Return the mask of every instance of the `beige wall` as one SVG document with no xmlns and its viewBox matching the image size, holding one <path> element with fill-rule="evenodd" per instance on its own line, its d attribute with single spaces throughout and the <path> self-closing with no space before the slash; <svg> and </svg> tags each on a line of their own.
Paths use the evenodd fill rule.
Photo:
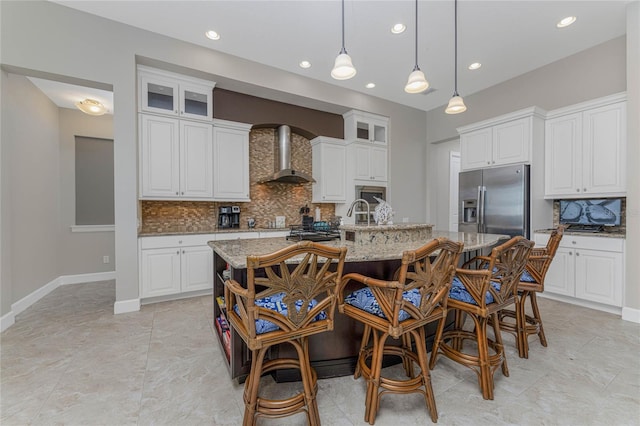
<svg viewBox="0 0 640 426">
<path fill-rule="evenodd" d="M 90 116 L 79 111 L 60 107 L 59 112 L 60 184 L 60 259 L 60 275 L 67 275 L 114 271 L 115 249 L 114 232 L 72 233 L 70 227 L 75 224 L 75 135 L 107 139 L 113 139 L 113 119 L 112 115 Z M 110 258 L 110 264 L 104 264 L 102 259 L 105 254 Z"/>
<path fill-rule="evenodd" d="M 5 69 L 30 73 L 50 73 L 104 86 L 112 86 L 114 94 L 114 132 L 116 212 L 115 250 L 117 259 L 116 282 L 116 305 L 130 307 L 126 302 L 138 298 L 137 223 L 137 155 L 136 90 L 135 67 L 137 62 L 152 64 L 179 64 L 183 67 L 169 67 L 176 71 L 193 70 L 195 76 L 210 78 L 224 88 L 331 112 L 342 113 L 349 109 L 357 109 L 389 116 L 391 120 L 390 135 L 391 144 L 390 167 L 390 202 L 397 207 L 399 217 L 425 218 L 426 212 L 424 159 L 426 154 L 424 112 L 269 67 L 96 17 L 49 2 L 25 2 L 1 1 L 1 30 L 0 61 Z M 90 43 L 76 34 L 89 34 L 93 35 Z M 295 86 L 295 95 L 288 91 Z"/>
<path fill-rule="evenodd" d="M 627 209 L 626 224 L 627 228 L 626 251 L 626 281 L 624 306 L 630 309 L 630 313 L 623 309 L 623 317 L 628 316 L 640 322 L 640 264 L 638 260 L 640 256 L 640 121 L 640 1 L 634 1 L 627 6 L 627 110 L 628 114 L 627 127 L 628 146 L 627 151 Z"/>
<path fill-rule="evenodd" d="M 2 201 L 3 205 L 2 226 L 3 245 L 9 250 L 3 250 L 3 255 L 10 255 L 9 274 L 2 276 L 2 315 L 9 311 L 12 303 L 26 296 L 59 276 L 59 249 L 58 240 L 60 219 L 59 212 L 59 183 L 57 179 L 59 167 L 58 134 L 58 108 L 28 80 L 20 75 L 2 73 L 2 142 L 3 174 Z"/>
</svg>

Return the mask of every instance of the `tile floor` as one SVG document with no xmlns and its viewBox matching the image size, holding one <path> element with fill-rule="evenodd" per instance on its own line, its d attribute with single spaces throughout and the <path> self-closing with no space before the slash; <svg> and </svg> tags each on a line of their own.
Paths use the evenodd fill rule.
<svg viewBox="0 0 640 426">
<path fill-rule="evenodd" d="M 241 425 L 243 411 L 242 386 L 230 380 L 218 345 L 214 338 L 211 297 L 201 297 L 143 306 L 140 312 L 114 316 L 115 284 L 111 281 L 60 287 L 18 316 L 15 324 L 1 335 L 0 425 Z M 440 425 L 640 425 L 640 325 L 623 321 L 617 316 L 544 299 L 540 302 L 549 344 L 545 349 L 532 337 L 529 360 L 518 359 L 511 335 L 504 335 L 511 377 L 496 373 L 495 401 L 482 400 L 474 372 L 441 357 L 432 373 Z M 319 380 L 318 402 L 323 425 L 363 425 L 365 383 L 348 377 Z M 420 395 L 389 395 L 383 397 L 376 425 L 422 425 L 431 424 Z M 259 424 L 288 425 L 305 424 L 304 415 L 284 419 L 264 420 Z M 298 384 L 276 384 L 265 377 L 265 387 L 275 392 L 290 390 Z"/>
</svg>

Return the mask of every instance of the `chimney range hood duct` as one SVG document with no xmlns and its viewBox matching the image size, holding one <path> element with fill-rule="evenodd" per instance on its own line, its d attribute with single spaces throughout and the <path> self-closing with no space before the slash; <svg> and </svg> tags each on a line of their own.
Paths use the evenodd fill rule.
<svg viewBox="0 0 640 426">
<path fill-rule="evenodd" d="M 286 125 L 280 125 L 277 130 L 277 144 L 275 148 L 276 172 L 271 176 L 261 180 L 257 183 L 277 182 L 282 183 L 303 183 L 316 182 L 312 177 L 304 173 L 291 168 L 291 128 Z"/>
</svg>

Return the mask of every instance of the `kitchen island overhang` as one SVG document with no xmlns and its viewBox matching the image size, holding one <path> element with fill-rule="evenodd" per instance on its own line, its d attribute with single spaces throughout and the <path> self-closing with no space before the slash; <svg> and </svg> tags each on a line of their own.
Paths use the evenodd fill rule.
<svg viewBox="0 0 640 426">
<path fill-rule="evenodd" d="M 353 374 L 363 329 L 361 324 L 344 315 L 336 313 L 334 331 L 310 337 L 309 341 L 311 362 L 319 378 L 326 378 Z M 224 294 L 224 280 L 231 277 L 242 285 L 246 283 L 247 256 L 269 254 L 295 243 L 284 238 L 264 238 L 215 241 L 208 242 L 213 251 L 214 262 L 214 321 L 223 316 L 225 308 L 222 304 L 220 297 Z M 344 273 L 357 272 L 367 276 L 373 276 L 390 280 L 396 270 L 400 265 L 403 251 L 417 249 L 421 244 L 414 242 L 408 242 L 362 245 L 347 241 L 335 240 L 320 243 L 330 246 L 347 246 L 347 252 Z M 225 354 L 231 377 L 243 380 L 250 368 L 250 354 L 241 338 L 232 328 L 226 333 L 217 332 L 221 348 Z M 509 235 L 440 231 L 432 231 L 432 238 L 442 237 L 464 243 L 464 252 L 469 253 L 491 248 L 500 242 L 508 239 Z M 272 355 L 290 357 L 295 355 L 289 345 L 281 345 L 273 349 L 280 352 Z M 296 380 L 295 371 L 290 374 L 279 372 L 276 379 L 281 381 Z M 435 323 L 426 328 L 428 349 L 430 348 L 435 330 Z M 451 314 L 446 324 L 452 322 Z M 293 258 L 290 263 L 295 263 L 297 259 Z M 353 283 L 353 291 L 357 287 Z"/>
</svg>

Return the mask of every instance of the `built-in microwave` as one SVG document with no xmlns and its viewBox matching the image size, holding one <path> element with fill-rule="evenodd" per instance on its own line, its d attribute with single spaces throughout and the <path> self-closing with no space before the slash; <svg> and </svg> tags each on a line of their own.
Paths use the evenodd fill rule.
<svg viewBox="0 0 640 426">
<path fill-rule="evenodd" d="M 387 201 L 386 194 L 386 187 L 376 186 L 355 186 L 355 199 L 362 199 L 366 200 L 369 204 L 370 208 L 370 223 L 374 223 L 374 219 L 373 214 L 375 207 L 379 204 L 376 198 L 378 198 Z M 366 215 L 356 215 L 355 220 L 355 224 L 366 224 L 367 220 Z"/>
</svg>

